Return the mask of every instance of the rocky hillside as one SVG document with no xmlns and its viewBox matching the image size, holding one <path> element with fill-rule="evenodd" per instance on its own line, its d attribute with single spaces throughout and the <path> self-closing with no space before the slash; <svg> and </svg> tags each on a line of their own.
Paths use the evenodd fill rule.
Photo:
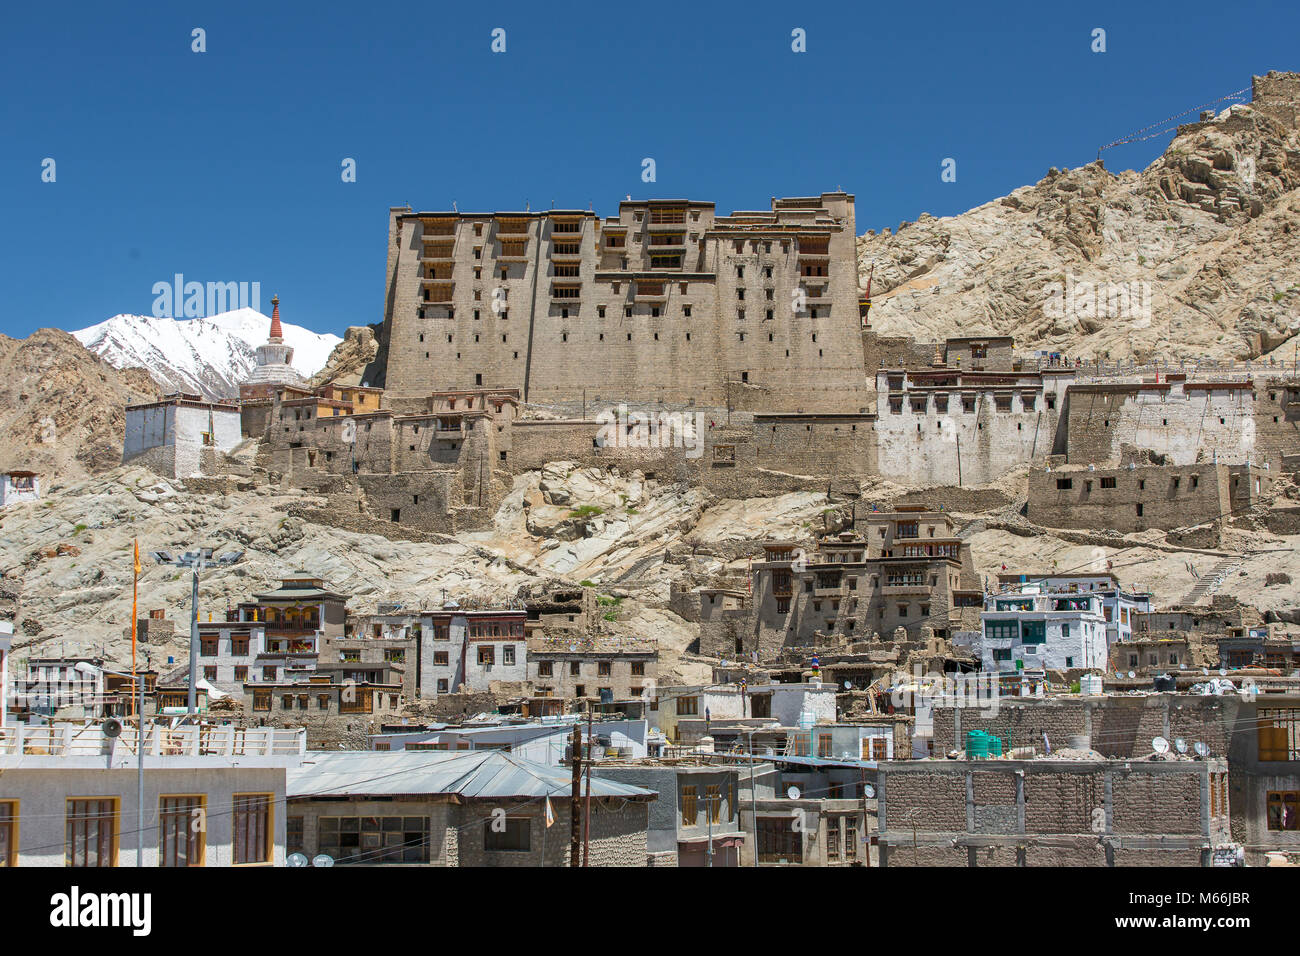
<svg viewBox="0 0 1300 956">
<path fill-rule="evenodd" d="M 874 263 L 872 326 L 877 332 L 932 340 L 959 334 L 1014 334 L 1019 347 L 1063 351 L 1071 356 L 1116 358 L 1197 355 L 1245 359 L 1271 352 L 1300 330 L 1300 73 L 1255 77 L 1252 103 L 1234 105 L 1208 120 L 1182 126 L 1165 153 L 1143 171 L 1112 174 L 1098 162 L 1073 170 L 1051 169 L 1041 182 L 957 216 L 939 219 L 923 214 L 918 221 L 858 239 L 859 273 L 863 288 Z"/>
<path fill-rule="evenodd" d="M 117 370 L 85 349 L 70 333 L 43 328 L 22 341 L 0 335 L 0 470 L 21 469 L 38 471 L 46 488 L 60 482 L 103 472 L 120 465 L 125 425 L 124 406 L 129 402 L 149 401 L 160 393 L 157 385 L 143 369 Z"/>
<path fill-rule="evenodd" d="M 302 514 L 323 509 L 327 500 L 272 486 L 213 492 L 210 485 L 164 479 L 136 466 L 124 466 L 92 479 L 65 483 L 39 502 L 15 505 L 0 512 L 0 616 L 15 621 L 17 660 L 41 653 L 104 653 L 119 663 L 129 659 L 132 540 L 138 536 L 142 550 L 183 550 L 197 543 L 246 552 L 238 565 L 210 569 L 202 578 L 200 610 L 218 617 L 248 594 L 267 590 L 288 570 L 308 568 L 351 596 L 351 610 L 369 612 L 386 600 L 433 608 L 451 596 L 467 605 L 497 604 L 565 582 L 593 585 L 600 596 L 605 633 L 655 641 L 661 652 L 661 676 L 689 682 L 708 679 L 709 666 L 689 652 L 697 630 L 671 602 L 670 584 L 686 589 L 722 582 L 743 587 L 749 562 L 769 536 L 805 541 L 842 519 L 846 505 L 811 491 L 744 500 L 717 499 L 704 490 L 647 480 L 640 472 L 590 469 L 558 462 L 519 476 L 488 530 L 427 541 L 393 540 L 305 520 Z M 965 496 L 981 513 L 950 509 L 973 546 L 977 572 L 992 575 L 1003 566 L 1062 570 L 1112 566 L 1124 584 L 1153 589 L 1165 604 L 1184 594 L 1221 559 L 1216 553 L 1171 549 L 1158 531 L 1130 537 L 1124 547 L 1100 546 L 1085 535 L 1055 534 L 1028 526 L 1006 493 Z M 1233 532 L 1242 563 L 1220 590 L 1292 621 L 1300 619 L 1294 587 L 1274 582 L 1277 571 L 1300 579 L 1300 536 Z M 184 659 L 190 585 L 185 573 L 148 563 L 140 580 L 141 612 L 162 607 L 182 631 L 173 641 L 146 648 L 155 664 Z M 876 479 L 862 485 L 864 500 L 891 502 L 907 490 Z M 1023 472 L 1006 485 L 1022 487 Z"/>
<path fill-rule="evenodd" d="M 372 385 L 368 378 L 368 370 L 376 358 L 379 351 L 375 333 L 377 326 L 354 326 L 347 329 L 343 340 L 336 345 L 322 368 L 311 377 L 311 384 L 318 386 L 330 383 L 342 385 Z"/>
<path fill-rule="evenodd" d="M 825 506 L 824 495 L 799 494 L 738 504 L 715 500 L 701 491 L 646 481 L 640 473 L 601 472 L 556 462 L 543 472 L 521 475 L 490 531 L 420 542 L 360 534 L 303 519 L 296 512 L 324 508 L 325 499 L 270 487 L 206 494 L 129 464 L 92 479 L 65 484 L 38 502 L 15 505 L 0 512 L 0 616 L 15 621 L 15 656 L 20 659 L 42 652 L 102 652 L 119 662 L 129 658 L 132 540 L 138 536 L 142 553 L 155 549 L 183 550 L 200 541 L 220 550 L 244 550 L 240 564 L 209 570 L 202 579 L 201 613 L 219 616 L 248 594 L 272 588 L 280 575 L 297 568 L 308 568 L 352 596 L 352 611 L 373 611 L 382 600 L 435 608 L 449 596 L 467 604 L 496 604 L 556 583 L 589 580 L 600 590 L 606 610 L 600 624 L 607 632 L 656 641 L 666 673 L 685 679 L 707 679 L 708 667 L 681 658 L 696 635 L 695 628 L 667 609 L 668 581 L 687 570 L 669 554 L 702 551 L 700 568 L 720 570 L 730 541 L 759 539 L 775 528 L 791 532 L 811 526 Z M 183 631 L 189 615 L 190 578 L 174 569 L 149 564 L 140 578 L 141 611 L 162 607 Z M 156 664 L 184 657 L 183 634 L 167 645 L 148 648 Z"/>
</svg>

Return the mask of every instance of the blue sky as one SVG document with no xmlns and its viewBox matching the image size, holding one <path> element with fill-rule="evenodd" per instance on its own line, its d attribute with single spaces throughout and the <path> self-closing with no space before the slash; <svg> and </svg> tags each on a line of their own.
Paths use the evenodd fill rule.
<svg viewBox="0 0 1300 956">
<path fill-rule="evenodd" d="M 931 215 L 953 215 L 1040 179 L 1050 166 L 1082 166 L 1106 141 L 1249 85 L 1251 73 L 1300 67 L 1295 50 L 1300 5 L 1185 1 L 1172 13 L 1165 5 L 1087 4 L 661 2 L 651 3 L 251 3 L 5 4 L 0 22 L 0 332 L 21 337 L 42 326 L 76 329 L 120 312 L 150 313 L 153 284 L 181 273 L 196 281 L 259 281 L 264 312 L 278 292 L 285 320 L 333 332 L 381 319 L 388 206 L 470 210 L 576 207 L 611 215 L 624 195 L 714 200 L 722 212 L 766 207 L 771 196 L 811 194 L 839 187 L 856 194 L 858 232 Z M 1108 169 L 1142 168 L 1163 150 L 1169 137 L 1106 151 Z M 357 163 L 357 182 L 343 183 L 340 164 L 349 156 Z M 207 52 L 191 52 L 191 30 L 205 29 Z M 791 52 L 793 29 L 806 30 L 806 53 Z M 1106 53 L 1091 52 L 1093 29 L 1106 30 Z M 956 159 L 956 182 L 941 181 L 943 159 Z M 656 182 L 641 181 L 644 157 L 656 160 Z M 506 30 L 506 52 L 489 49 L 497 26 Z M 56 182 L 40 181 L 46 157 L 55 159 Z"/>
</svg>

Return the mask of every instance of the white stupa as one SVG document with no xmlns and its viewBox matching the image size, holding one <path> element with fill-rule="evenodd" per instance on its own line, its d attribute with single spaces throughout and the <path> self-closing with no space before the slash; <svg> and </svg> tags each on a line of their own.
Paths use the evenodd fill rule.
<svg viewBox="0 0 1300 956">
<path fill-rule="evenodd" d="M 304 385 L 304 379 L 291 365 L 294 349 L 285 343 L 278 311 L 278 296 L 272 296 L 273 310 L 268 341 L 256 348 L 256 367 L 245 382 L 241 384 L 241 396 L 247 399 L 270 396 L 279 385 Z"/>
</svg>

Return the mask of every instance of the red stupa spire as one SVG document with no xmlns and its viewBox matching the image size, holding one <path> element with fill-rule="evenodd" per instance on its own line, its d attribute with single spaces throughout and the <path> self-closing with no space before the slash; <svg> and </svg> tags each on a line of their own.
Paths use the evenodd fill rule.
<svg viewBox="0 0 1300 956">
<path fill-rule="evenodd" d="M 279 343 L 283 341 L 283 337 L 278 308 L 278 296 L 273 296 L 272 300 L 273 310 L 270 329 L 269 341 L 273 343 Z"/>
</svg>

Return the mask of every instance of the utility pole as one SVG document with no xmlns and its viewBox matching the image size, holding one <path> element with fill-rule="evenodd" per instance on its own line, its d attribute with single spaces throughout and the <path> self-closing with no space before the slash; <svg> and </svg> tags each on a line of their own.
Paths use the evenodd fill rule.
<svg viewBox="0 0 1300 956">
<path fill-rule="evenodd" d="M 757 808 L 755 780 L 755 758 L 753 742 L 753 730 L 749 734 L 751 801 L 751 824 L 754 836 L 753 843 L 751 847 L 752 863 L 753 868 L 758 866 L 758 841 Z"/>
<path fill-rule="evenodd" d="M 215 564 L 228 566 L 238 562 L 243 555 L 243 551 L 228 552 L 214 559 L 212 548 L 200 548 L 177 556 L 165 551 L 151 552 L 156 563 L 190 568 L 192 572 L 192 584 L 187 717 L 192 720 L 197 714 L 196 692 L 197 670 L 197 657 L 199 648 L 198 619 L 199 572 Z"/>
<path fill-rule="evenodd" d="M 706 786 L 705 802 L 706 806 L 707 834 L 707 864 L 708 868 L 713 868 L 713 863 L 714 851 L 713 846 L 712 823 L 714 797 L 709 792 Z"/>
<path fill-rule="evenodd" d="M 575 721 L 572 740 L 571 760 L 572 770 L 570 802 L 571 820 L 570 867 L 580 866 L 581 832 L 581 821 L 578 802 L 581 785 L 582 762 L 581 747 L 581 724 Z"/>
<path fill-rule="evenodd" d="M 865 861 L 865 866 L 870 867 L 870 841 L 865 772 L 865 767 L 860 767 L 863 817 L 860 835 L 864 845 L 863 854 Z"/>
<path fill-rule="evenodd" d="M 592 752 L 592 711 L 588 703 L 587 716 L 587 745 L 585 763 L 585 770 L 586 780 L 584 834 L 583 847 L 583 866 L 587 868 L 590 864 L 590 823 L 591 801 L 591 774 Z"/>
<path fill-rule="evenodd" d="M 958 474 L 958 487 L 962 486 L 961 466 L 960 443 L 960 433 L 955 431 L 957 464 Z"/>
</svg>

